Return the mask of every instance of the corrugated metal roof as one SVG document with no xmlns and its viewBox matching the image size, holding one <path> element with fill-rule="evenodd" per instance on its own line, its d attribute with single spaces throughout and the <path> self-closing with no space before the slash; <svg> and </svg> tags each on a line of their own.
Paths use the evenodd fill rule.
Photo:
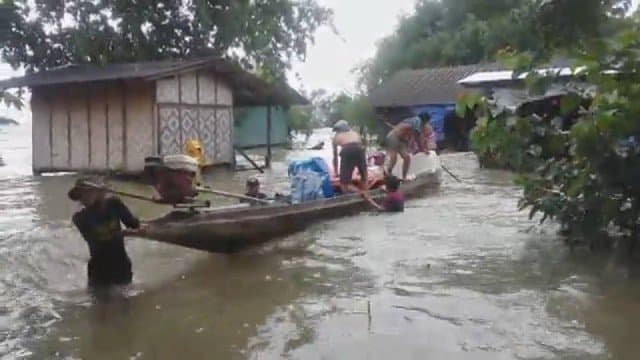
<svg viewBox="0 0 640 360">
<path fill-rule="evenodd" d="M 0 89 L 6 89 L 20 87 L 34 87 L 89 82 L 135 79 L 151 80 L 174 75 L 178 73 L 199 70 L 207 70 L 222 75 L 231 85 L 234 90 L 237 105 L 259 105 L 276 104 L 281 105 L 308 104 L 308 100 L 303 97 L 285 83 L 269 84 L 231 61 L 217 57 L 205 57 L 188 60 L 174 60 L 111 64 L 103 66 L 93 65 L 71 65 L 48 70 L 0 81 Z"/>
<path fill-rule="evenodd" d="M 470 87 L 486 85 L 497 83 L 524 80 L 529 74 L 529 72 L 522 73 L 515 76 L 514 71 L 488 71 L 475 73 L 462 79 L 458 83 L 459 85 Z M 570 68 L 565 67 L 561 68 L 544 68 L 533 71 L 542 76 L 554 76 L 565 77 L 572 76 L 579 73 L 582 70 L 577 68 L 575 72 Z"/>
<path fill-rule="evenodd" d="M 530 72 L 526 72 L 513 76 L 515 75 L 513 71 L 487 71 L 475 73 L 460 80 L 458 84 L 467 87 L 481 87 L 492 86 L 498 84 L 507 84 L 525 80 L 530 74 Z M 567 78 L 578 77 L 583 74 L 586 69 L 585 67 L 579 67 L 574 69 L 567 67 L 551 67 L 532 70 L 532 72 L 542 76 L 550 77 Z M 618 73 L 618 71 L 612 70 L 606 70 L 601 73 L 608 75 L 613 75 Z"/>
<path fill-rule="evenodd" d="M 500 65 L 494 63 L 488 64 L 422 69 L 411 69 L 398 71 L 387 81 L 371 93 L 369 99 L 374 107 L 399 107 L 421 105 L 451 104 L 456 102 L 457 95 L 465 89 L 459 85 L 458 81 L 474 73 L 501 69 Z"/>
</svg>

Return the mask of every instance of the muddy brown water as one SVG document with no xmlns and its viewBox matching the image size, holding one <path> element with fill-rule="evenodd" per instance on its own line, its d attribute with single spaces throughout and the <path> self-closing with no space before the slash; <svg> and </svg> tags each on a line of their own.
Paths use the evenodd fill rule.
<svg viewBox="0 0 640 360">
<path fill-rule="evenodd" d="M 316 224 L 304 232 L 234 256 L 213 255 L 135 238 L 126 244 L 134 265 L 134 284 L 127 289 L 97 300 L 85 290 L 85 268 L 88 255 L 86 245 L 68 221 L 76 207 L 65 196 L 74 176 L 30 176 L 30 139 L 28 126 L 0 129 L 0 152 L 9 165 L 0 168 L 0 351 L 4 358 L 163 359 L 519 359 L 635 359 L 640 350 L 635 334 L 640 324 L 640 289 L 637 272 L 622 257 L 597 255 L 579 250 L 570 253 L 556 236 L 554 226 L 539 226 L 516 208 L 518 192 L 509 173 L 481 170 L 471 154 L 446 155 L 442 161 L 465 181 L 459 184 L 446 177 L 441 189 L 424 198 L 409 202 L 405 214 L 365 214 Z M 280 151 L 272 172 L 261 177 L 279 191 L 285 188 L 286 160 L 302 153 Z M 247 174 L 217 171 L 208 176 L 219 189 L 239 191 Z M 165 209 L 126 199 L 135 212 L 145 219 L 161 214 Z M 145 187 L 116 183 L 119 189 L 146 192 Z"/>
</svg>

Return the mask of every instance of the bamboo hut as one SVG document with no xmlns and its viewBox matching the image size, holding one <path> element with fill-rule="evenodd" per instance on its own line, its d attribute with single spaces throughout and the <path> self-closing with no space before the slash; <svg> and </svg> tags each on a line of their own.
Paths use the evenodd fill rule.
<svg viewBox="0 0 640 360">
<path fill-rule="evenodd" d="M 234 162 L 233 107 L 257 107 L 288 106 L 294 104 L 306 104 L 307 100 L 284 83 L 271 84 L 244 70 L 236 64 L 221 58 L 208 57 L 197 59 L 102 65 L 71 65 L 0 81 L 0 89 L 27 87 L 31 89 L 33 152 L 33 169 L 35 173 L 70 171 L 137 173 L 143 170 L 145 156 L 182 153 L 186 142 L 191 139 L 199 140 L 202 145 L 207 165 L 230 164 Z M 267 111 L 265 121 L 270 129 L 271 111 Z M 267 131 L 265 143 L 270 147 L 271 142 Z"/>
</svg>

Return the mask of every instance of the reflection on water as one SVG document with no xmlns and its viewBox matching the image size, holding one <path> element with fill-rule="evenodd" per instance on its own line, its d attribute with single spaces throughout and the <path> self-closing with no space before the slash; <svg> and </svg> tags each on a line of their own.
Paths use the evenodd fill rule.
<svg viewBox="0 0 640 360">
<path fill-rule="evenodd" d="M 0 151 L 9 165 L 0 169 L 0 242 L 0 354 L 38 358 L 144 359 L 167 358 L 226 358 L 378 359 L 471 358 L 475 359 L 546 358 L 635 358 L 640 348 L 633 337 L 640 322 L 640 288 L 635 269 L 620 258 L 595 255 L 582 250 L 569 252 L 556 237 L 554 227 L 540 227 L 516 209 L 518 192 L 508 173 L 480 170 L 470 153 L 444 156 L 444 163 L 464 180 L 463 184 L 447 180 L 439 191 L 409 203 L 404 214 L 367 214 L 320 223 L 307 231 L 234 256 L 213 255 L 138 239 L 126 243 L 134 265 L 134 285 L 120 293 L 112 294 L 109 300 L 96 301 L 85 291 L 87 248 L 68 220 L 76 207 L 65 198 L 73 176 L 30 176 L 29 128 L 24 127 L 0 130 Z M 286 159 L 303 155 L 304 151 L 280 152 L 272 170 L 259 176 L 272 190 L 286 190 Z M 207 179 L 219 189 L 240 192 L 245 177 L 251 174 L 216 170 Z M 125 200 L 142 218 L 161 215 L 166 208 Z M 115 182 L 117 188 L 144 193 L 150 190 L 142 186 Z M 215 199 L 217 203 L 229 203 L 228 199 Z"/>
</svg>

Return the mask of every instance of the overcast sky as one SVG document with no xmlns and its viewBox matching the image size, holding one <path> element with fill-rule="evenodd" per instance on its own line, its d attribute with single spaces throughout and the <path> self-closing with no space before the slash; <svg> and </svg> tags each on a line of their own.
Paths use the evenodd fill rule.
<svg viewBox="0 0 640 360">
<path fill-rule="evenodd" d="M 305 62 L 294 64 L 293 73 L 299 73 L 302 80 L 302 86 L 308 90 L 319 88 L 323 88 L 335 90 L 352 89 L 354 84 L 354 77 L 351 73 L 352 69 L 366 59 L 374 55 L 376 42 L 383 37 L 392 33 L 398 22 L 399 16 L 412 12 L 415 0 L 318 0 L 319 3 L 334 10 L 334 21 L 338 32 L 337 36 L 331 29 L 324 28 L 318 32 L 315 44 L 311 45 Z M 291 73 L 290 79 L 295 85 L 299 83 Z"/>
</svg>

